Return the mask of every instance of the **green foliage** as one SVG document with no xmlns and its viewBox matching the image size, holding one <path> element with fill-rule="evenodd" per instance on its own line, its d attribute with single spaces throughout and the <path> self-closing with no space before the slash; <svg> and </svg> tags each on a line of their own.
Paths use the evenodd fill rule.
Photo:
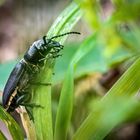
<svg viewBox="0 0 140 140">
<path fill-rule="evenodd" d="M 34 108 L 33 112 L 34 114 L 35 122 L 35 126 L 37 137 L 37 139 L 47 139 L 52 140 L 53 138 L 52 118 L 51 113 L 51 88 L 46 86 L 37 86 L 35 90 L 35 95 L 32 101 L 42 106 L 44 108 L 42 109 Z M 80 18 L 81 17 L 81 13 L 78 6 L 74 3 L 72 3 L 69 7 L 64 10 L 56 20 L 49 31 L 47 35 L 48 36 L 52 36 L 57 35 L 61 33 L 70 31 Z M 38 80 L 42 83 L 49 83 L 51 82 L 51 78 L 53 71 L 52 72 L 53 64 L 53 60 L 49 60 L 46 65 L 46 67 L 38 76 Z M 61 43 L 65 41 L 66 37 L 62 38 L 58 38 L 57 42 L 58 41 L 61 42 Z M 45 78 L 41 76 L 45 74 Z"/>
<path fill-rule="evenodd" d="M 115 0 L 111 0 L 114 1 L 116 3 L 115 8 L 116 8 L 113 14 L 112 18 L 116 21 L 116 20 L 123 21 L 132 21 L 138 19 L 139 19 L 140 2 L 140 1 L 136 0 L 130 1 L 128 0 L 127 2 L 123 1 L 118 2 Z M 127 13 L 128 11 L 129 13 L 129 14 Z M 130 11 L 132 12 L 129 12 Z"/>
<path fill-rule="evenodd" d="M 111 129 L 123 122 L 127 120 L 128 118 L 131 119 L 135 116 L 139 116 L 140 115 L 138 109 L 139 111 L 140 103 L 134 97 L 137 93 L 139 91 L 140 83 L 140 78 L 139 80 L 140 73 L 137 71 L 140 66 L 140 59 L 138 59 L 125 73 L 119 80 L 110 90 L 107 94 L 99 103 L 92 107 L 94 108 L 93 112 L 91 112 L 87 118 L 81 126 L 77 131 L 73 139 L 76 140 L 84 140 L 86 139 L 91 140 L 89 139 L 102 140 L 111 130 Z"/>
<path fill-rule="evenodd" d="M 2 140 L 6 140 L 6 139 L 2 132 L 0 130 L 0 139 Z"/>
<path fill-rule="evenodd" d="M 23 140 L 24 139 L 23 136 L 23 132 L 22 132 L 20 127 L 19 126 L 11 116 L 6 112 L 5 111 L 0 105 L 0 120 L 2 120 L 6 125 L 9 130 L 9 131 L 11 135 L 14 140 Z M 3 137 L 2 134 L 0 136 Z"/>
<path fill-rule="evenodd" d="M 52 59 L 48 59 L 44 68 L 37 76 L 37 80 L 42 83 L 52 83 L 52 79 L 55 84 L 63 80 L 63 82 L 56 114 L 54 121 L 52 118 L 52 106 L 53 104 L 51 98 L 51 86 L 32 86 L 33 92 L 34 92 L 32 102 L 41 105 L 43 108 L 34 108 L 33 111 L 35 131 L 37 140 L 46 140 L 44 139 L 53 140 L 64 140 L 68 139 L 77 140 L 100 140 L 107 136 L 112 129 L 128 121 L 136 121 L 140 116 L 139 110 L 140 106 L 139 102 L 135 97 L 139 91 L 140 83 L 140 75 L 139 70 L 140 66 L 139 49 L 140 42 L 139 40 L 140 30 L 138 24 L 140 4 L 137 0 L 132 1 L 112 0 L 110 4 L 113 8 L 109 16 L 103 18 L 104 7 L 99 1 L 91 0 L 75 0 L 77 4 L 73 2 L 62 12 L 51 27 L 47 35 L 49 37 L 70 31 L 80 19 L 82 14 L 92 33 L 81 42 L 67 45 L 70 47 L 63 49 L 63 56 L 56 62 Z M 130 62 L 132 59 L 133 64 L 107 93 L 104 97 L 100 98 L 95 101 L 90 101 L 91 108 L 90 112 L 79 127 L 75 129 L 70 136 L 70 131 L 74 125 L 72 121 L 72 115 L 74 116 L 73 112 L 75 96 L 75 88 L 74 79 L 83 75 L 88 75 L 97 72 L 101 74 L 106 72 L 113 67 L 117 67 L 125 61 Z M 1 113 L 0 118 L 1 119 L 8 124 L 8 128 L 14 140 L 18 138 L 23 139 L 23 137 L 20 129 L 7 113 L 1 108 L 0 109 Z M 1 82 L 0 87 L 2 89 L 7 78 L 12 65 L 0 65 L 0 73 L 4 72 Z M 66 35 L 65 37 L 56 39 L 57 41 L 63 44 L 67 37 Z M 57 74 L 52 77 L 53 70 Z M 83 104 L 81 111 L 87 105 Z M 4 138 L 0 132 L 0 139 Z"/>
<path fill-rule="evenodd" d="M 129 119 L 127 118 L 130 116 L 134 116 L 140 114 L 135 112 L 138 112 L 140 105 L 140 103 L 136 101 L 136 99 L 128 97 L 129 96 L 124 97 L 122 96 L 118 98 L 116 98 L 112 97 L 101 100 L 103 101 L 98 102 L 93 106 L 94 108 L 93 112 L 91 112 L 87 118 L 83 123 L 79 129 L 77 131 L 73 137 L 72 140 L 86 140 L 84 139 L 91 140 L 101 140 L 115 127 L 124 122 Z"/>
<path fill-rule="evenodd" d="M 86 40 L 85 41 L 82 45 L 78 50 L 74 56 L 69 66 L 64 80 L 64 84 L 62 88 L 60 99 L 59 103 L 58 110 L 56 118 L 56 122 L 55 131 L 54 135 L 55 139 L 56 140 L 66 139 L 68 128 L 69 127 L 71 118 L 73 105 L 74 81 L 73 82 L 74 76 L 74 69 L 76 66 L 78 62 L 82 57 L 88 53 L 95 44 L 96 39 L 96 35 L 94 36 L 92 36 Z"/>
</svg>

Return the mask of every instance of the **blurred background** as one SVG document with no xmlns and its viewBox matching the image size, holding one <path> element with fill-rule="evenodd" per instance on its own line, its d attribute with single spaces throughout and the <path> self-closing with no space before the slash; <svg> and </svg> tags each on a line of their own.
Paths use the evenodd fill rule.
<svg viewBox="0 0 140 140">
<path fill-rule="evenodd" d="M 83 17 L 72 31 L 76 31 L 81 32 L 82 35 L 75 38 L 71 36 L 66 43 L 62 57 L 57 60 L 55 68 L 54 85 L 52 91 L 54 117 L 55 115 L 58 103 L 59 95 L 61 88 L 61 83 L 63 79 L 65 71 L 72 57 L 84 39 L 92 33 L 97 32 L 98 34 L 97 44 L 93 51 L 88 54 L 85 58 L 81 60 L 77 69 L 75 77 L 75 101 L 72 122 L 72 127 L 68 135 L 72 135 L 90 111 L 93 101 L 97 98 L 101 98 L 112 86 L 132 63 L 134 58 L 139 54 L 139 47 L 140 43 L 139 39 L 140 33 L 139 25 L 140 11 L 140 2 L 137 0 L 119 0 L 118 2 L 115 0 L 102 0 L 96 1 L 92 0 L 86 6 L 82 5 L 83 11 L 86 11 Z M 57 17 L 71 2 L 71 0 L 4 0 L 0 0 L 0 86 L 1 94 L 10 72 L 16 63 L 23 55 L 26 49 L 36 40 L 42 37 L 48 30 Z M 116 128 L 104 139 L 106 140 L 140 140 L 140 126 L 139 121 L 135 123 L 124 124 Z M 3 123 L 0 121 L 0 128 L 10 140 L 11 138 Z M 15 112 L 14 116 L 16 120 L 20 121 L 17 114 Z"/>
<path fill-rule="evenodd" d="M 19 54 L 23 53 L 23 51 L 30 46 L 32 42 L 42 37 L 46 32 L 56 18 L 59 14 L 70 1 L 68 0 L 64 1 L 58 0 L 57 1 L 51 0 L 29 0 L 31 1 L 25 0 L 2 0 L 0 4 L 0 33 L 0 63 L 5 62 L 9 60 L 13 60 L 19 56 Z"/>
</svg>

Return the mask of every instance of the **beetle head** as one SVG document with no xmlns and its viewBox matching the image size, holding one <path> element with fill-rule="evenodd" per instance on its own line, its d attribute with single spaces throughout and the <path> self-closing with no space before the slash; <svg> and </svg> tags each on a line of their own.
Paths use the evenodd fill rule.
<svg viewBox="0 0 140 140">
<path fill-rule="evenodd" d="M 81 34 L 78 32 L 68 32 L 66 33 L 54 36 L 49 39 L 48 38 L 47 40 L 45 35 L 43 38 L 45 44 L 44 45 L 46 46 L 43 46 L 47 48 L 45 49 L 49 48 L 51 49 L 52 48 L 58 48 L 62 49 L 63 47 L 63 45 L 62 45 L 58 42 L 54 40 L 54 39 L 70 34 Z"/>
<path fill-rule="evenodd" d="M 58 48 L 62 46 L 60 43 L 54 40 L 50 39 L 48 39 L 48 42 L 47 47 L 52 48 L 56 48 L 54 47 Z"/>
</svg>

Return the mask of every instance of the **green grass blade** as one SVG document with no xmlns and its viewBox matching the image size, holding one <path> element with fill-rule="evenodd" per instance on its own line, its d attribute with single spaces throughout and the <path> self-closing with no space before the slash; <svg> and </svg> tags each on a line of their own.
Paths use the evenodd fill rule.
<svg viewBox="0 0 140 140">
<path fill-rule="evenodd" d="M 77 4 L 73 2 L 60 14 L 60 15 L 56 20 L 52 26 L 51 27 L 47 34 L 47 36 L 52 37 L 52 36 L 64 33 L 69 32 L 79 20 L 81 18 L 82 14 Z M 61 43 L 65 43 L 64 42 L 67 37 L 68 36 L 64 36 L 64 37 L 56 39 Z"/>
<path fill-rule="evenodd" d="M 11 135 L 14 140 L 23 140 L 24 139 L 23 134 L 20 127 L 19 126 L 15 121 L 8 113 L 4 111 L 2 107 L 0 107 L 0 118 L 6 125 L 9 130 L 9 131 Z"/>
<path fill-rule="evenodd" d="M 34 108 L 33 111 L 34 119 L 35 129 L 37 137 L 37 140 L 43 139 L 41 140 L 47 139 L 51 140 L 53 139 L 52 124 L 51 107 L 51 86 L 41 86 L 37 85 L 39 86 L 33 87 L 34 91 L 34 96 L 32 102 L 36 103 L 37 104 L 42 106 L 42 108 Z M 51 67 L 45 67 L 49 69 L 45 70 L 43 70 L 38 76 L 37 82 L 38 81 L 40 81 L 40 83 L 50 83 L 50 82 L 52 71 Z M 44 76 L 40 75 L 43 74 Z"/>
<path fill-rule="evenodd" d="M 127 96 L 124 97 L 120 97 L 116 98 L 112 97 L 105 100 L 103 100 L 99 102 L 93 106 L 94 110 L 87 118 L 85 121 L 78 130 L 74 136 L 72 140 L 103 140 L 108 133 L 115 127 L 122 123 L 127 121 L 131 115 L 131 119 L 135 116 L 140 117 L 140 114 L 138 110 L 139 110 L 140 104 L 135 98 L 131 98 Z"/>
<path fill-rule="evenodd" d="M 63 137 L 63 140 L 67 139 L 66 138 L 67 133 L 69 124 L 70 122 L 72 112 L 73 100 L 73 91 L 74 87 L 73 78 L 73 69 L 71 69 L 69 68 L 66 75 L 63 86 L 61 93 L 61 94 L 58 110 L 56 118 L 55 131 L 54 136 L 54 140 L 61 140 Z"/>
<path fill-rule="evenodd" d="M 37 104 L 41 105 L 43 108 L 35 108 L 33 109 L 35 121 L 35 127 L 37 135 L 37 139 L 40 140 L 46 139 L 51 140 L 53 139 L 52 119 L 51 108 L 51 87 L 49 86 L 37 86 L 35 90 L 35 95 L 33 101 L 34 102 Z M 49 31 L 47 35 L 49 37 L 50 37 L 66 32 L 70 31 L 80 18 L 81 17 L 81 13 L 79 10 L 78 6 L 74 3 L 72 3 L 64 10 L 56 20 Z M 48 61 L 45 68 L 38 76 L 39 82 L 44 83 L 51 83 L 51 81 L 53 70 L 54 63 L 52 59 L 50 60 L 48 60 Z M 60 38 L 59 37 L 57 41 L 63 43 L 67 36 L 66 37 Z"/>
<path fill-rule="evenodd" d="M 135 96 L 138 91 L 139 91 L 140 85 L 140 75 L 139 71 L 140 63 L 140 59 L 138 59 L 123 75 L 102 100 L 99 106 L 101 107 L 96 106 L 93 108 L 96 108 L 87 118 L 81 126 L 74 135 L 73 140 L 89 140 L 92 138 L 94 138 L 94 140 L 99 140 L 104 138 L 111 130 L 113 128 L 121 122 L 126 119 L 126 115 L 127 115 L 134 110 L 135 110 L 135 105 L 133 106 L 129 97 L 131 96 Z M 122 98 L 124 98 L 127 100 L 121 101 L 118 100 Z M 135 115 L 139 112 L 137 111 L 136 110 Z M 119 102 L 118 104 L 116 101 L 117 99 Z M 106 125 L 106 121 L 108 122 Z M 112 119 L 112 121 L 109 120 Z M 114 113 L 114 117 L 113 115 Z"/>
<path fill-rule="evenodd" d="M 58 109 L 56 118 L 55 131 L 54 136 L 55 140 L 65 140 L 67 135 L 68 129 L 70 122 L 72 113 L 73 103 L 73 98 L 74 82 L 73 84 L 74 76 L 74 68 L 80 59 L 86 55 L 92 48 L 93 47 L 95 46 L 96 42 L 96 35 L 94 35 L 85 40 L 85 41 L 82 45 L 78 50 L 72 60 L 70 65 L 69 66 L 68 70 L 65 76 L 64 82 L 61 93 Z"/>
<path fill-rule="evenodd" d="M 139 76 L 140 76 L 139 70 L 140 66 L 140 59 L 137 59 L 133 65 L 127 70 L 117 82 L 111 89 L 112 90 L 108 91 L 107 95 L 104 97 L 108 98 L 108 96 L 123 96 L 127 95 L 131 96 L 135 96 L 135 95 L 138 91 L 140 87 L 140 80 Z"/>
<path fill-rule="evenodd" d="M 6 138 L 1 131 L 0 129 L 0 140 L 6 140 Z"/>
<path fill-rule="evenodd" d="M 91 49 L 91 51 L 86 54 L 86 56 L 81 59 L 80 60 L 76 68 L 76 72 L 74 73 L 74 77 L 76 78 L 80 77 L 89 73 L 101 72 L 102 73 L 106 72 L 108 70 L 108 66 L 104 57 L 103 52 L 102 46 L 97 45 Z M 55 84 L 60 83 L 63 79 L 64 81 L 64 76 L 67 70 L 68 66 L 68 65 L 71 61 L 75 53 L 78 49 L 77 45 L 78 46 L 80 46 L 80 43 L 72 43 L 68 45 L 63 49 L 63 56 L 59 58 L 56 62 L 54 72 L 57 73 L 57 74 L 53 76 L 53 81 Z M 116 54 L 116 57 L 112 59 L 113 61 L 116 60 L 117 56 Z M 126 58 L 126 55 L 121 55 Z M 120 58 L 120 55 L 118 55 L 118 58 Z M 102 64 L 102 68 L 101 66 Z"/>
<path fill-rule="evenodd" d="M 94 47 L 96 47 L 94 46 L 98 44 L 96 44 L 97 42 L 97 34 L 96 33 L 86 39 L 82 44 L 79 49 L 78 49 L 71 62 L 71 65 L 74 67 L 76 67 L 77 64 L 80 60 L 81 59 Z"/>
</svg>

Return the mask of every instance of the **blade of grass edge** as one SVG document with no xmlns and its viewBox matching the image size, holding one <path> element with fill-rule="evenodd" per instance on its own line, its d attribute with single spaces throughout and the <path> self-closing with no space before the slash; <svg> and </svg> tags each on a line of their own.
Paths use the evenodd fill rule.
<svg viewBox="0 0 140 140">
<path fill-rule="evenodd" d="M 67 135 L 68 130 L 71 118 L 73 106 L 73 99 L 74 81 L 74 69 L 80 59 L 86 55 L 92 48 L 93 47 L 95 46 L 96 42 L 96 34 L 92 35 L 94 36 L 91 36 L 85 40 L 79 48 L 75 55 L 74 56 L 69 66 L 66 74 L 64 79 L 63 86 L 61 92 L 59 103 L 58 109 L 56 117 L 55 131 L 54 136 L 54 140 L 65 140 Z"/>
<path fill-rule="evenodd" d="M 0 129 L 0 140 L 6 140 L 6 138 Z"/>
<path fill-rule="evenodd" d="M 82 14 L 82 13 L 79 8 L 79 7 L 76 3 L 72 2 L 58 17 L 55 21 L 53 25 L 51 27 L 47 34 L 47 36 L 51 37 L 59 34 L 65 33 L 70 31 L 79 20 L 81 18 Z M 66 41 L 67 36 L 62 37 L 64 38 L 58 38 L 57 41 L 61 42 L 59 43 L 64 43 L 65 39 Z"/>
<path fill-rule="evenodd" d="M 43 106 L 43 109 L 34 109 L 35 127 L 37 135 L 37 139 L 46 139 L 53 140 L 53 135 L 52 122 L 51 103 L 51 88 L 46 86 L 40 86 L 35 89 L 35 93 L 34 102 L 38 104 Z M 54 23 L 48 32 L 47 36 L 50 37 L 57 35 L 61 32 L 65 31 L 66 32 L 70 31 L 75 24 L 77 23 L 81 16 L 81 12 L 79 11 L 79 7 L 74 3 L 72 2 L 59 16 Z M 53 71 L 53 67 L 54 63 L 51 64 L 48 63 L 44 70 L 43 70 L 39 76 L 40 77 L 39 80 L 43 83 L 50 83 Z M 66 36 L 64 40 L 64 38 L 58 38 L 57 42 L 58 41 L 62 43 L 66 38 Z M 43 75 L 47 75 L 45 77 L 45 79 Z"/>
<path fill-rule="evenodd" d="M 21 129 L 14 119 L 1 107 L 0 108 L 0 118 L 6 125 L 9 130 L 9 131 L 11 135 L 14 140 L 23 140 L 24 139 L 22 130 Z"/>
<path fill-rule="evenodd" d="M 139 71 L 140 63 L 140 58 L 135 61 L 135 62 L 123 75 L 118 81 L 110 90 L 105 97 L 101 100 L 100 105 L 103 108 L 100 108 L 97 112 L 97 110 L 90 113 L 88 117 L 85 120 L 80 127 L 76 132 L 72 140 L 85 140 L 85 139 L 89 140 L 94 137 L 94 140 L 100 140 L 104 138 L 111 130 L 113 128 L 117 125 L 125 118 L 123 117 L 122 116 L 122 120 L 120 120 L 112 122 L 112 125 L 109 124 L 109 120 L 108 123 L 108 127 L 105 128 L 101 135 L 101 132 L 104 126 L 102 120 L 107 121 L 106 119 L 105 119 L 109 112 L 107 114 L 103 112 L 107 103 L 114 101 L 115 102 L 117 98 L 124 97 L 127 99 L 131 96 L 135 96 L 138 91 L 139 91 L 140 85 L 140 75 Z M 97 119 L 97 115 L 99 119 L 100 117 L 100 122 L 96 123 L 98 119 Z M 136 108 L 131 108 L 130 111 L 131 111 Z M 121 106 L 120 108 L 119 112 L 121 110 Z M 127 114 L 127 110 L 125 111 Z M 120 114 L 121 115 L 124 113 Z M 126 108 L 128 109 L 130 108 Z M 94 119 L 95 117 L 96 119 Z M 100 134 L 100 138 L 99 136 Z M 115 111 L 116 113 L 116 110 Z"/>
</svg>

